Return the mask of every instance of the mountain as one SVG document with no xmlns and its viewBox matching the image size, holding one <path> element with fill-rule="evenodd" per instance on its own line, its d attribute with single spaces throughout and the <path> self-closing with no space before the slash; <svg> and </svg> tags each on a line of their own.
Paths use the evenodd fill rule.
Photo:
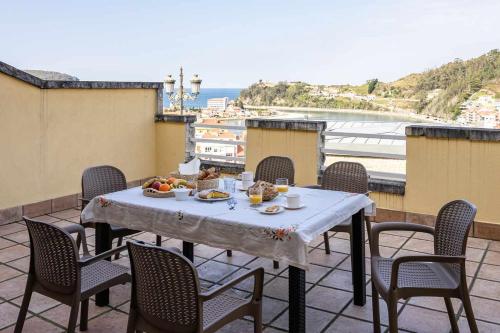
<svg viewBox="0 0 500 333">
<path fill-rule="evenodd" d="M 41 79 L 46 80 L 70 81 L 78 81 L 80 80 L 76 77 L 72 76 L 68 74 L 52 71 L 36 70 L 23 70 L 26 72 Z"/>
<path fill-rule="evenodd" d="M 337 108 L 410 111 L 439 117 L 447 119 L 456 118 L 461 112 L 461 104 L 478 93 L 489 94 L 500 100 L 500 50 L 493 50 L 476 58 L 465 60 L 456 59 L 450 63 L 419 73 L 410 74 L 395 81 L 387 83 L 381 82 L 376 79 L 368 80 L 364 85 L 316 85 L 300 82 L 280 82 L 276 84 L 260 81 L 241 91 L 239 104 L 279 106 L 295 106 Z"/>
</svg>

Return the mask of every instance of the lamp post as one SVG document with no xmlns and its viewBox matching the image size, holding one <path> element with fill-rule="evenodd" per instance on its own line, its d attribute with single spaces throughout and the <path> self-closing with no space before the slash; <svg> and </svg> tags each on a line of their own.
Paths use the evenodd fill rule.
<svg viewBox="0 0 500 333">
<path fill-rule="evenodd" d="M 190 81 L 191 85 L 191 93 L 184 93 L 183 78 L 184 78 L 183 69 L 181 65 L 180 70 L 180 86 L 178 91 L 174 95 L 175 89 L 175 79 L 169 74 L 165 79 L 165 90 L 171 103 L 175 106 L 176 104 L 180 105 L 181 114 L 183 114 L 184 104 L 184 100 L 195 100 L 200 92 L 200 88 L 202 80 L 195 73 Z"/>
</svg>

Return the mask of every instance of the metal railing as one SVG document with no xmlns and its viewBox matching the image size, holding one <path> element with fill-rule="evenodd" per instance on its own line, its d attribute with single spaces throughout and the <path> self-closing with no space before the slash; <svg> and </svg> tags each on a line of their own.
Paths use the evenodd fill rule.
<svg viewBox="0 0 500 333">
<path fill-rule="evenodd" d="M 379 133 L 367 132 L 363 132 L 363 128 L 353 127 L 355 128 L 336 127 L 335 124 L 324 132 L 325 140 L 325 144 L 321 151 L 327 156 L 340 156 L 356 158 L 385 159 L 383 160 L 406 160 L 406 137 L 404 134 L 392 131 Z M 203 160 L 212 161 L 220 161 L 239 164 L 245 164 L 246 146 L 245 136 L 246 127 L 238 125 L 210 124 L 195 123 L 195 137 L 190 140 L 196 145 L 195 152 L 196 156 Z M 239 134 L 239 139 L 234 139 L 220 138 L 216 137 L 210 138 L 201 138 L 202 131 L 211 129 L 226 131 L 235 134 Z M 405 180 L 405 172 L 390 172 L 369 170 L 370 176 L 380 178 L 388 178 Z M 204 148 L 210 146 L 219 149 L 217 153 L 204 151 Z M 225 147 L 233 147 L 227 149 L 232 151 L 231 157 L 224 154 Z M 238 156 L 236 153 L 239 145 L 244 153 Z M 366 125 L 372 125 L 368 121 Z"/>
<path fill-rule="evenodd" d="M 200 133 L 199 129 L 204 129 L 208 130 L 212 129 L 228 131 L 229 133 L 240 132 L 240 137 L 243 132 L 246 132 L 246 127 L 238 125 L 210 124 L 196 123 L 192 125 L 195 127 L 195 137 L 190 140 L 196 145 L 195 150 L 195 155 L 201 159 L 211 161 L 221 161 L 239 164 L 245 164 L 245 156 L 237 156 L 238 146 L 242 146 L 244 152 L 245 152 L 246 140 L 236 140 L 221 138 L 205 138 L 197 137 Z M 206 147 L 202 144 L 210 144 L 211 147 L 219 151 L 218 153 L 204 152 L 206 151 L 198 152 Z M 230 148 L 229 150 L 234 149 L 230 154 L 224 152 L 227 151 L 226 147 Z"/>
</svg>

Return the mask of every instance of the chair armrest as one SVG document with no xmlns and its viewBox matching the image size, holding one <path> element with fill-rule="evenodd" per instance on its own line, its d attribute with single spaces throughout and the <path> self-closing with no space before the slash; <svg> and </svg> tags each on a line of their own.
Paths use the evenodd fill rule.
<svg viewBox="0 0 500 333">
<path fill-rule="evenodd" d="M 82 225 L 77 224 L 73 224 L 62 228 L 70 234 L 78 233 L 80 237 L 81 245 L 82 243 L 83 256 L 86 257 L 90 256 L 86 240 L 86 236 L 85 229 Z"/>
<path fill-rule="evenodd" d="M 253 276 L 255 277 L 254 285 L 254 289 L 253 294 L 252 301 L 260 301 L 262 298 L 263 285 L 264 269 L 261 267 L 252 270 L 231 280 L 225 284 L 210 291 L 199 294 L 203 302 L 207 301 L 216 297 L 225 291 L 232 288 L 237 284 Z"/>
<path fill-rule="evenodd" d="M 322 185 L 306 185 L 308 186 L 303 186 L 303 188 L 314 189 L 322 189 L 321 186 Z"/>
<path fill-rule="evenodd" d="M 87 258 L 81 259 L 78 262 L 80 267 L 84 267 L 92 264 L 107 258 L 110 257 L 115 254 L 123 251 L 127 249 L 127 245 L 122 245 L 122 246 L 112 249 L 95 256 Z"/>
<path fill-rule="evenodd" d="M 83 210 L 86 206 L 92 199 L 82 198 L 78 198 L 79 202 L 80 200 L 82 204 L 81 206 L 81 210 Z"/>
<path fill-rule="evenodd" d="M 388 230 L 397 231 L 410 231 L 423 232 L 428 233 L 434 235 L 434 228 L 428 226 L 411 223 L 401 222 L 383 222 L 381 223 L 377 223 L 371 224 L 370 239 L 370 250 L 371 254 L 376 256 L 380 256 L 379 251 L 379 234 L 384 231 L 390 231 Z"/>
<path fill-rule="evenodd" d="M 392 289 L 397 288 L 397 284 L 399 271 L 399 266 L 404 263 L 411 262 L 429 262 L 438 263 L 459 264 L 464 266 L 466 260 L 465 256 L 457 256 L 435 255 L 421 255 L 415 256 L 402 256 L 395 259 L 392 264 L 390 288 Z"/>
</svg>

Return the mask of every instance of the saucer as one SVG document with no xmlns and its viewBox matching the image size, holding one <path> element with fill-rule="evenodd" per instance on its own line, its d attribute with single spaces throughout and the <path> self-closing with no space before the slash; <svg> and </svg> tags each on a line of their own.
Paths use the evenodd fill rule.
<svg viewBox="0 0 500 333">
<path fill-rule="evenodd" d="M 283 208 L 291 210 L 297 210 L 305 207 L 306 205 L 302 203 L 297 207 L 288 207 L 286 203 L 285 202 L 282 206 Z"/>
</svg>

